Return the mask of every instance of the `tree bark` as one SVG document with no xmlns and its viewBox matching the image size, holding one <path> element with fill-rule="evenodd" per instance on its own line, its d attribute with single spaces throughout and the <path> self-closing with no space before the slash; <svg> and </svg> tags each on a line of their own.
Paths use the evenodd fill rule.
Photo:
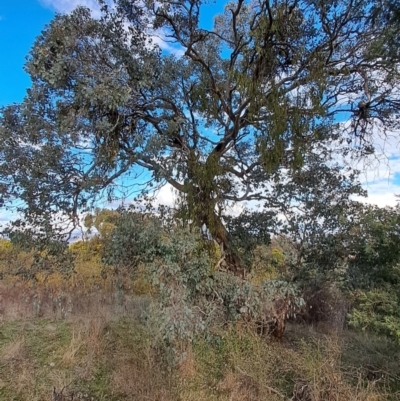
<svg viewBox="0 0 400 401">
<path fill-rule="evenodd" d="M 221 167 L 219 164 L 220 153 L 214 151 L 208 158 L 205 164 L 201 165 L 197 157 L 193 155 L 188 165 L 189 169 L 188 175 L 192 182 L 190 189 L 186 190 L 188 197 L 188 205 L 192 215 L 197 222 L 201 225 L 205 224 L 212 237 L 220 246 L 226 264 L 226 268 L 237 276 L 245 279 L 247 270 L 234 247 L 229 233 L 223 223 L 221 217 L 217 215 L 216 211 L 217 199 L 220 189 L 215 182 L 215 177 L 221 174 Z"/>
<path fill-rule="evenodd" d="M 235 275 L 244 279 L 247 273 L 247 269 L 244 265 L 239 255 L 232 245 L 232 241 L 229 233 L 223 223 L 220 217 L 216 214 L 215 210 L 210 208 L 203 216 L 203 222 L 207 227 L 211 234 L 214 240 L 218 243 L 221 248 L 222 253 L 225 260 L 227 270 L 231 271 Z"/>
</svg>

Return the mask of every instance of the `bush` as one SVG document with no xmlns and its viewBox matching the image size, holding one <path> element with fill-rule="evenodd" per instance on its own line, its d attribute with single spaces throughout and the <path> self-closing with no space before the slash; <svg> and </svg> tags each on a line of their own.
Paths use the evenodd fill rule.
<svg viewBox="0 0 400 401">
<path fill-rule="evenodd" d="M 309 324 L 322 324 L 329 329 L 336 330 L 343 330 L 346 324 L 346 320 L 349 307 L 349 303 L 345 295 L 338 287 L 335 283 L 323 282 L 323 283 L 311 285 L 304 289 L 303 296 L 304 296 L 305 304 L 304 310 L 301 316 L 302 320 Z"/>
<path fill-rule="evenodd" d="M 354 306 L 349 316 L 349 324 L 354 327 L 364 330 L 372 330 L 378 333 L 386 335 L 392 338 L 400 344 L 400 300 L 399 295 L 392 289 L 391 291 L 379 290 L 364 291 L 358 290 L 353 293 L 354 302 Z"/>
<path fill-rule="evenodd" d="M 162 231 L 161 221 L 154 216 L 147 214 L 137 212 L 133 207 L 126 209 L 121 207 L 118 211 L 119 215 L 114 221 L 115 226 L 104 245 L 102 253 L 102 257 L 103 263 L 110 265 L 117 269 L 124 267 L 133 270 L 142 262 L 146 262 L 147 255 L 155 255 L 161 239 Z"/>
<path fill-rule="evenodd" d="M 276 245 L 271 244 L 270 246 L 262 245 L 256 246 L 253 252 L 253 261 L 250 279 L 254 284 L 260 284 L 266 280 L 276 279 L 281 276 L 285 268 L 285 256 L 281 249 Z"/>
<path fill-rule="evenodd" d="M 282 335 L 286 319 L 302 305 L 302 299 L 294 286 L 284 281 L 270 280 L 257 284 L 241 279 L 230 272 L 215 270 L 214 258 L 209 245 L 199 234 L 186 229 L 177 229 L 170 237 L 162 236 L 156 255 L 152 256 L 153 261 L 148 265 L 153 284 L 158 290 L 158 296 L 150 320 L 156 334 L 163 342 L 173 346 L 183 341 L 189 343 L 199 334 L 207 337 L 218 327 L 240 320 L 246 321 L 271 332 L 276 332 L 278 336 Z"/>
</svg>

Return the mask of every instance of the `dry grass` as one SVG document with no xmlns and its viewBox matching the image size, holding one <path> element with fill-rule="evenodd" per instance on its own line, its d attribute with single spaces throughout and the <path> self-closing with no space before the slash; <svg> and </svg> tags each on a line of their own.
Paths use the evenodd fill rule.
<svg viewBox="0 0 400 401">
<path fill-rule="evenodd" d="M 61 291 L 57 293 L 40 287 L 37 291 L 30 287 L 16 287 L 0 288 L 3 309 L 1 313 L 0 332 L 0 400 L 9 401 L 34 400 L 41 401 L 52 400 L 52 389 L 67 396 L 74 394 L 74 399 L 85 399 L 115 401 L 133 400 L 194 401 L 390 401 L 399 400 L 400 348 L 386 340 L 346 333 L 339 335 L 327 335 L 307 326 L 289 326 L 283 342 L 262 339 L 246 326 L 238 326 L 219 332 L 206 339 L 199 339 L 190 344 L 181 344 L 178 348 L 184 357 L 174 366 L 168 365 L 164 349 L 152 336 L 141 316 L 141 311 L 147 307 L 148 300 L 125 295 L 121 297 L 109 290 L 87 293 Z M 63 315 L 53 301 L 60 296 L 73 307 Z M 371 365 L 375 371 L 386 373 L 376 377 L 370 374 Z M 39 313 L 32 305 L 40 301 Z"/>
<path fill-rule="evenodd" d="M 349 364 L 343 360 L 349 357 L 349 340 L 352 344 L 352 358 L 363 353 L 364 349 L 346 336 L 325 335 L 313 330 L 304 330 L 298 325 L 290 327 L 288 335 L 283 342 L 264 341 L 250 332 L 233 331 L 225 334 L 225 339 L 216 347 L 211 347 L 204 343 L 195 350 L 195 361 L 200 375 L 207 372 L 202 381 L 197 381 L 197 388 L 201 388 L 205 382 L 210 390 L 203 399 L 230 400 L 253 400 L 332 401 L 354 401 L 399 400 L 399 380 L 392 381 L 386 378 L 377 383 L 365 376 L 359 376 L 362 366 L 353 361 Z M 400 361 L 400 348 L 395 346 L 395 350 L 390 347 L 379 351 L 394 363 Z M 400 364 L 396 369 L 396 375 L 400 375 Z"/>
<path fill-rule="evenodd" d="M 0 359 L 0 363 L 20 362 L 21 361 L 26 357 L 25 352 L 24 338 L 19 338 L 9 343 L 1 350 Z"/>
<path fill-rule="evenodd" d="M 108 320 L 111 316 L 122 317 L 129 317 L 138 318 L 148 303 L 147 298 L 143 297 L 139 298 L 132 295 L 127 295 L 113 287 L 108 288 L 108 289 L 85 291 L 78 288 L 69 290 L 52 288 L 47 286 L 33 286 L 26 282 L 19 282 L 12 285 L 5 285 L 0 282 L 0 322 L 19 320 L 29 320 L 37 318 L 42 318 L 52 320 L 65 320 L 70 318 L 75 321 L 81 317 L 84 319 L 88 316 L 95 317 L 101 317 L 102 320 Z"/>
<path fill-rule="evenodd" d="M 69 344 L 63 354 L 61 361 L 63 365 L 67 367 L 71 367 L 75 365 L 78 358 L 79 354 L 85 346 L 85 342 L 82 338 L 83 334 L 81 330 L 75 330 L 75 328 L 72 332 L 72 336 Z"/>
</svg>

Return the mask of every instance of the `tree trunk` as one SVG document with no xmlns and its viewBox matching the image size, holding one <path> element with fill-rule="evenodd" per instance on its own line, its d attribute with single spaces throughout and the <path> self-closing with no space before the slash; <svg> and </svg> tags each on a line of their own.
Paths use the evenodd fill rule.
<svg viewBox="0 0 400 401">
<path fill-rule="evenodd" d="M 220 167 L 218 163 L 219 159 L 219 154 L 212 153 L 208 158 L 204 165 L 200 164 L 197 157 L 192 155 L 192 160 L 189 164 L 189 170 L 188 175 L 193 183 L 187 191 L 187 196 L 189 208 L 194 219 L 201 225 L 205 224 L 214 239 L 220 245 L 226 264 L 226 268 L 237 276 L 245 279 L 246 273 L 246 269 L 240 257 L 234 248 L 230 236 L 221 219 L 215 212 L 217 201 L 215 195 L 219 193 L 219 189 L 215 182 L 215 178 L 218 174 Z"/>
<path fill-rule="evenodd" d="M 235 275 L 244 279 L 247 273 L 247 270 L 242 261 L 240 257 L 232 245 L 229 233 L 226 229 L 220 217 L 216 214 L 214 209 L 207 212 L 204 216 L 203 221 L 206 225 L 212 236 L 217 242 L 220 246 L 224 256 L 226 264 L 227 269 L 235 274 Z"/>
</svg>

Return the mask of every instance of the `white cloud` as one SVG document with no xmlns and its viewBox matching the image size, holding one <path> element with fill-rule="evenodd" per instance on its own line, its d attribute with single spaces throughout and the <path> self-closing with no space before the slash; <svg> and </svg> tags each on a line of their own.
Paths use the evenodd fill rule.
<svg viewBox="0 0 400 401">
<path fill-rule="evenodd" d="M 356 166 L 361 172 L 360 179 L 363 186 L 368 192 L 368 197 L 362 201 L 383 207 L 397 205 L 395 194 L 400 194 L 400 181 L 396 179 L 396 175 L 400 174 L 400 154 L 398 134 L 394 133 L 384 133 L 376 127 L 374 127 L 373 140 L 373 145 L 375 149 L 375 154 L 359 162 Z"/>
<path fill-rule="evenodd" d="M 6 212 L 0 212 L 0 227 L 2 227 L 12 219 L 15 218 L 15 214 L 14 214 L 10 212 L 4 211 Z"/>
<path fill-rule="evenodd" d="M 397 202 L 396 194 L 400 194 L 400 185 L 395 182 L 394 175 L 393 173 L 387 170 L 386 173 L 387 175 L 377 179 L 368 179 L 368 171 L 367 174 L 367 178 L 362 183 L 363 187 L 368 191 L 368 197 L 359 199 L 361 202 L 374 204 L 380 207 L 391 206 L 395 206 Z M 399 164 L 399 160 L 396 160 L 395 164 Z M 395 171 L 400 172 L 399 167 Z M 372 171 L 370 175 L 377 173 Z"/>
<path fill-rule="evenodd" d="M 238 217 L 241 213 L 243 213 L 246 207 L 250 209 L 254 209 L 247 203 L 241 202 L 242 203 L 235 202 L 237 203 L 232 202 L 231 204 L 228 204 L 225 210 L 225 212 L 226 214 L 234 217 Z"/>
<path fill-rule="evenodd" d="M 155 204 L 154 206 L 162 205 L 172 207 L 174 206 L 177 199 L 177 195 L 175 190 L 174 189 L 170 184 L 166 184 L 159 190 L 155 193 L 156 198 L 155 199 Z"/>
<path fill-rule="evenodd" d="M 39 0 L 44 6 L 52 9 L 60 13 L 68 13 L 70 12 L 79 6 L 84 6 L 92 10 L 94 18 L 100 16 L 100 7 L 97 0 Z"/>
<path fill-rule="evenodd" d="M 180 57 L 184 55 L 185 51 L 182 47 L 176 47 L 174 46 L 166 40 L 164 32 L 159 30 L 157 34 L 151 35 L 152 42 L 160 47 L 160 49 L 168 53 L 175 55 L 176 57 Z"/>
<path fill-rule="evenodd" d="M 368 198 L 364 198 L 356 199 L 363 203 L 376 205 L 380 207 L 390 206 L 393 207 L 398 203 L 398 199 L 395 196 L 396 192 L 399 193 L 400 187 L 396 185 L 397 191 L 395 192 L 392 191 L 396 189 L 394 186 L 391 192 L 390 187 L 385 186 L 373 185 L 369 187 L 369 194 Z"/>
</svg>

